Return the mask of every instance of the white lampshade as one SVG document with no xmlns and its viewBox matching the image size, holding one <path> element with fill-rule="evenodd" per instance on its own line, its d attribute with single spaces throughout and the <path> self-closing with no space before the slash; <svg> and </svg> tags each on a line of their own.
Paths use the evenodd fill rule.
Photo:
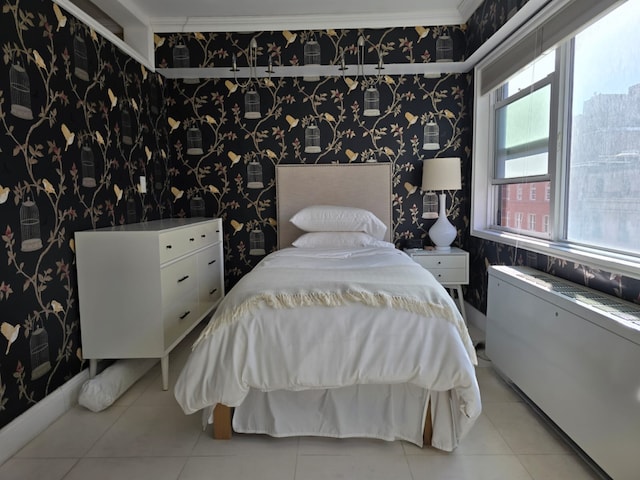
<svg viewBox="0 0 640 480">
<path fill-rule="evenodd" d="M 443 190 L 457 190 L 461 188 L 461 163 L 459 158 L 455 157 L 435 158 L 423 161 L 423 172 L 422 189 L 424 192 L 435 191 L 441 191 L 439 198 L 439 213 L 438 218 L 429 231 L 429 236 L 435 245 L 437 250 L 449 250 L 451 244 L 455 239 L 457 232 L 455 226 L 450 223 L 446 215 L 446 195 Z"/>
<path fill-rule="evenodd" d="M 427 191 L 460 190 L 461 186 L 461 163 L 460 158 L 454 157 L 445 157 L 443 158 L 435 158 L 424 160 L 423 165 L 422 190 Z"/>
</svg>

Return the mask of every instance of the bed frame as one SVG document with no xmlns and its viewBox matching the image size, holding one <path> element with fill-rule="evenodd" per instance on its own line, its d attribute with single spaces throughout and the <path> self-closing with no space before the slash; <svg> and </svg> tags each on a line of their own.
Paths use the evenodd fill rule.
<svg viewBox="0 0 640 480">
<path fill-rule="evenodd" d="M 278 249 L 290 246 L 303 232 L 289 222 L 290 218 L 302 208 L 313 205 L 329 205 L 348 206 L 366 209 L 372 212 L 387 225 L 385 240 L 392 241 L 393 226 L 392 221 L 392 165 L 388 163 L 363 163 L 353 164 L 276 165 L 276 189 Z M 213 408 L 213 436 L 217 439 L 230 439 L 232 435 L 231 417 L 232 413 L 231 408 L 225 405 L 219 404 Z M 429 401 L 423 435 L 424 445 L 431 445 L 432 428 L 431 405 Z"/>
</svg>

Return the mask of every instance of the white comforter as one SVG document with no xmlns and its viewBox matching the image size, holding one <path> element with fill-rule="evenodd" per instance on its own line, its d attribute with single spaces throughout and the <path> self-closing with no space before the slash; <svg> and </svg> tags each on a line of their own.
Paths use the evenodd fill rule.
<svg viewBox="0 0 640 480">
<path fill-rule="evenodd" d="M 175 397 L 185 413 L 192 413 L 219 403 L 239 407 L 251 389 L 267 392 L 282 390 L 295 391 L 346 387 L 352 385 L 409 384 L 434 392 L 452 391 L 458 411 L 452 413 L 458 440 L 467 432 L 481 411 L 479 391 L 473 366 L 476 362 L 475 351 L 463 320 L 451 298 L 433 276 L 400 251 L 390 248 L 365 248 L 354 250 L 318 250 L 289 248 L 268 255 L 228 293 L 198 340 L 175 386 Z"/>
</svg>

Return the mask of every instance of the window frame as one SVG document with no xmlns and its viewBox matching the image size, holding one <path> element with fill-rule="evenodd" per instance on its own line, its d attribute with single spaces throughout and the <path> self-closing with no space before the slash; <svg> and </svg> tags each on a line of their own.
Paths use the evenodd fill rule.
<svg viewBox="0 0 640 480">
<path fill-rule="evenodd" d="M 549 217 L 550 240 L 492 227 L 498 199 L 494 178 L 495 124 L 495 105 L 498 100 L 496 87 L 485 93 L 482 92 L 482 71 L 494 62 L 545 23 L 573 0 L 559 0 L 549 5 L 506 40 L 490 54 L 477 64 L 474 70 L 474 124 L 471 217 L 471 236 L 513 246 L 637 278 L 640 278 L 640 257 L 633 254 L 578 244 L 566 240 L 566 220 L 565 209 L 567 204 L 568 158 L 570 147 L 570 130 L 565 127 L 570 124 L 572 45 L 575 34 L 571 34 L 571 39 L 563 42 L 557 47 L 555 80 L 552 84 L 551 102 L 552 106 L 549 145 L 549 199 L 551 206 Z M 611 5 L 589 21 L 594 21 L 612 10 L 622 2 L 611 1 Z M 543 52 L 531 56 L 531 62 Z M 533 177 L 527 181 L 536 181 Z"/>
</svg>

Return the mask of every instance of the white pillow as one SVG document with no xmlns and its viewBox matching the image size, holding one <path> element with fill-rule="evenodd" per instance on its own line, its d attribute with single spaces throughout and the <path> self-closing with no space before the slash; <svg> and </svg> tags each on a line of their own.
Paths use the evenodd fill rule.
<svg viewBox="0 0 640 480">
<path fill-rule="evenodd" d="M 387 247 L 396 248 L 392 243 L 377 239 L 370 235 L 363 232 L 311 232 L 302 235 L 295 240 L 292 245 L 299 248 L 343 248 L 366 247 Z"/>
<path fill-rule="evenodd" d="M 317 205 L 304 208 L 295 214 L 290 220 L 291 223 L 300 229 L 307 232 L 363 232 L 373 236 L 379 240 L 383 239 L 387 228 L 385 224 L 371 212 L 367 210 L 353 207 Z"/>
</svg>

